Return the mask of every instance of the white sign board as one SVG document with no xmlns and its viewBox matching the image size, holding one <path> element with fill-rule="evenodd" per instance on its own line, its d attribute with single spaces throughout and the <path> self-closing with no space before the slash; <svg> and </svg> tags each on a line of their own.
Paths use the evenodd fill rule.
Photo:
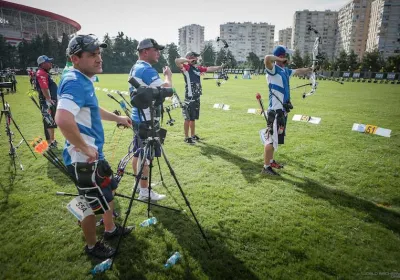
<svg viewBox="0 0 400 280">
<path fill-rule="evenodd" d="M 308 122 L 314 124 L 319 124 L 321 122 L 321 118 L 317 117 L 313 117 L 305 115 L 294 115 L 292 119 L 294 121 L 299 121 Z"/>
<path fill-rule="evenodd" d="M 230 109 L 230 105 L 224 104 L 214 104 L 213 108 L 226 110 L 230 110 L 229 107 Z"/>
<path fill-rule="evenodd" d="M 253 114 L 257 114 L 261 115 L 262 114 L 262 110 L 260 109 L 248 109 L 247 113 Z M 267 111 L 264 112 L 267 114 Z"/>
<path fill-rule="evenodd" d="M 391 134 L 391 130 L 389 129 L 381 128 L 373 125 L 369 125 L 354 123 L 352 129 L 354 131 L 371 134 L 374 134 L 379 135 L 385 137 L 390 137 Z"/>
</svg>

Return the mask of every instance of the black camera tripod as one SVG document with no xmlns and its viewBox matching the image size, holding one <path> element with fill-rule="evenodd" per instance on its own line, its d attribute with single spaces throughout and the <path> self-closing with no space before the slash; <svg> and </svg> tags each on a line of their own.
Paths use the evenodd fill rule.
<svg viewBox="0 0 400 280">
<path fill-rule="evenodd" d="M 146 160 L 149 159 L 149 169 L 148 186 L 149 196 L 147 200 L 147 205 L 148 217 L 150 217 L 150 211 L 152 205 L 166 209 L 176 211 L 180 210 L 164 206 L 151 203 L 151 199 L 150 195 L 151 189 L 151 183 L 153 163 L 155 153 L 155 149 L 158 148 L 161 150 L 161 154 L 164 159 L 173 178 L 184 200 L 186 205 L 189 209 L 200 231 L 202 236 L 206 242 L 210 249 L 211 247 L 205 234 L 184 192 L 167 157 L 164 151 L 161 141 L 160 136 L 156 134 L 154 123 L 154 101 L 150 108 L 151 116 L 151 129 L 150 136 L 146 139 L 145 144 L 142 155 L 141 154 L 142 159 L 139 171 L 137 175 L 137 179 L 130 198 L 130 202 L 128 208 L 126 212 L 125 219 L 122 227 L 125 228 L 132 207 L 133 201 L 138 199 L 135 199 L 135 195 L 145 166 Z M 118 252 L 122 236 L 120 235 L 116 249 L 116 252 Z M 161 177 L 161 181 L 163 182 L 163 179 L 160 166 L 158 161 L 158 165 Z M 116 196 L 122 196 L 117 194 L 116 194 Z M 122 197 L 129 198 L 124 196 Z M 114 257 L 113 260 L 114 263 Z"/>
<path fill-rule="evenodd" d="M 5 122 L 6 126 L 5 131 L 8 137 L 8 141 L 10 146 L 9 155 L 11 159 L 11 163 L 14 168 L 15 173 L 17 169 L 16 160 L 18 160 L 19 166 L 21 170 L 24 170 L 23 166 L 19 157 L 17 153 L 17 150 L 24 141 L 28 147 L 35 158 L 37 158 L 33 151 L 26 140 L 12 116 L 10 106 L 5 100 L 4 97 L 3 88 L 11 88 L 11 83 L 0 83 L 0 93 L 2 101 L 3 109 L 1 110 L 0 121 L 1 122 L 3 115 L 5 116 Z M 20 142 L 15 146 L 13 142 L 14 134 L 10 129 L 11 121 L 21 136 L 22 138 Z"/>
</svg>

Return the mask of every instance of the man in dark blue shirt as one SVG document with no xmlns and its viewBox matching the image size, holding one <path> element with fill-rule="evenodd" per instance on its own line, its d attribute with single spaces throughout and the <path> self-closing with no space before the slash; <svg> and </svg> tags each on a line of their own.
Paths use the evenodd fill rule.
<svg viewBox="0 0 400 280">
<path fill-rule="evenodd" d="M 200 95 L 202 95 L 202 88 L 201 84 L 200 75 L 205 72 L 214 72 L 222 69 L 223 66 L 212 66 L 208 67 L 198 66 L 197 64 L 200 54 L 193 52 L 188 52 L 184 58 L 177 58 L 175 61 L 176 64 L 181 71 L 184 77 L 185 81 L 185 104 L 183 110 L 183 115 L 185 120 L 184 125 L 185 142 L 189 144 L 195 144 L 195 141 L 201 139 L 195 133 L 195 120 L 199 120 L 200 104 Z M 190 129 L 190 138 L 189 135 L 189 127 Z"/>
</svg>

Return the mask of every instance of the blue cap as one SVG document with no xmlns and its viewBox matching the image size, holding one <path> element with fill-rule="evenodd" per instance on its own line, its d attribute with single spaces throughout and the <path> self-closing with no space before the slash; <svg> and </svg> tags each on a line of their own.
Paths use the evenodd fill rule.
<svg viewBox="0 0 400 280">
<path fill-rule="evenodd" d="M 288 49 L 287 47 L 280 45 L 279 45 L 274 49 L 273 53 L 275 57 L 276 56 L 278 57 L 282 55 L 291 54 L 293 53 L 293 51 Z"/>
<path fill-rule="evenodd" d="M 37 59 L 37 62 L 39 66 L 43 63 L 48 62 L 52 62 L 53 60 L 53 58 L 49 58 L 49 57 L 45 55 L 41 55 L 43 56 L 39 56 Z"/>
</svg>

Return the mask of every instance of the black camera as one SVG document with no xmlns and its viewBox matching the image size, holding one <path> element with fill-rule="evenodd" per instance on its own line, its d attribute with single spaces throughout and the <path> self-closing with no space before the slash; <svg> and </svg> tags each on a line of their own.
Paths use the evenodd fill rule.
<svg viewBox="0 0 400 280">
<path fill-rule="evenodd" d="M 131 101 L 131 105 L 140 109 L 145 109 L 151 106 L 153 101 L 155 101 L 155 105 L 159 105 L 163 103 L 166 97 L 171 97 L 175 92 L 175 88 L 168 88 L 156 87 L 158 88 L 145 87 L 139 84 L 135 78 L 131 77 L 128 81 L 135 89 L 130 93 Z"/>
</svg>

